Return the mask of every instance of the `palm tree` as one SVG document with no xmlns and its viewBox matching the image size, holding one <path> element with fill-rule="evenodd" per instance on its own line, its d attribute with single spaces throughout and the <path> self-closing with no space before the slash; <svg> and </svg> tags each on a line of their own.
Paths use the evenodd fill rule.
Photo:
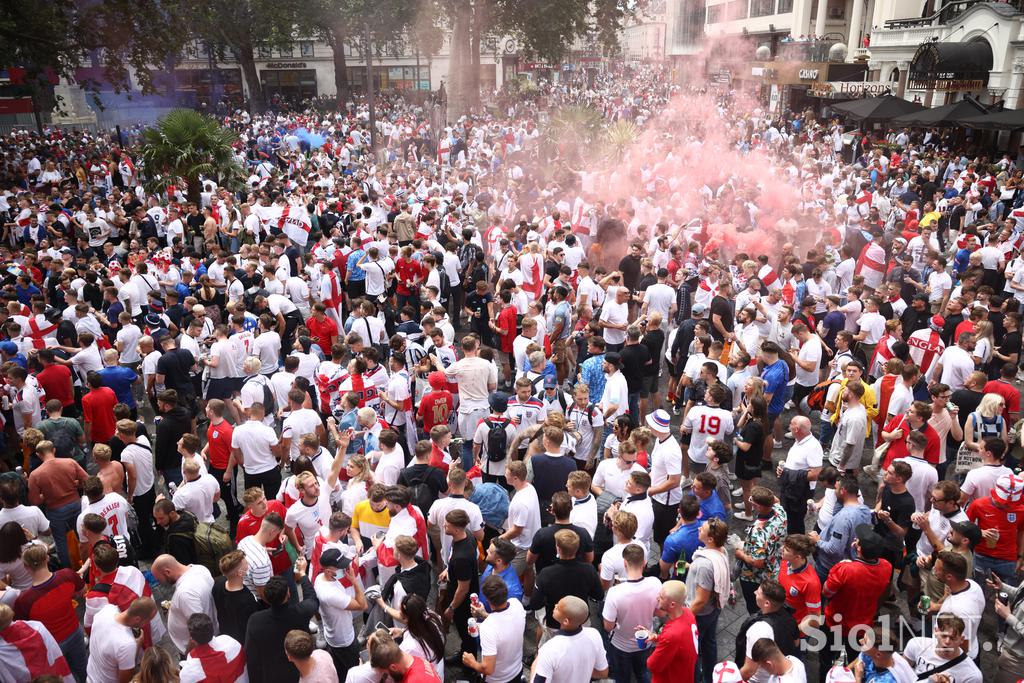
<svg viewBox="0 0 1024 683">
<path fill-rule="evenodd" d="M 213 179 L 221 186 L 243 179 L 243 170 L 234 157 L 232 146 L 239 138 L 235 132 L 220 125 L 217 120 L 190 109 L 176 109 L 161 117 L 155 126 L 143 132 L 141 163 L 147 178 L 147 190 L 160 193 L 167 185 L 182 181 L 186 184 L 188 201 L 198 204 L 200 199 L 201 177 Z"/>
<path fill-rule="evenodd" d="M 612 165 L 621 163 L 632 146 L 636 143 L 640 133 L 640 129 L 633 122 L 620 119 L 608 125 L 605 131 L 605 138 L 606 152 Z"/>
</svg>

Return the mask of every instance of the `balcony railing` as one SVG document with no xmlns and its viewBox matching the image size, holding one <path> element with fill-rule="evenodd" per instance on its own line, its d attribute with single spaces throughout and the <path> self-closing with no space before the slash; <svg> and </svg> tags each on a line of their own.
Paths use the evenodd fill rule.
<svg viewBox="0 0 1024 683">
<path fill-rule="evenodd" d="M 946 3 L 938 10 L 931 15 L 923 17 L 888 20 L 884 25 L 886 29 L 897 29 L 927 26 L 936 26 L 949 24 L 970 8 L 979 4 L 988 4 L 1005 7 L 1014 12 L 1021 12 L 1024 5 L 1024 0 L 1010 0 L 1006 2 L 991 2 L 991 0 L 955 0 Z"/>
<path fill-rule="evenodd" d="M 836 34 L 834 38 L 789 41 L 784 39 L 778 43 L 776 61 L 796 61 L 825 62 L 829 61 L 829 51 L 832 45 L 838 42 L 846 43 L 840 34 Z"/>
</svg>

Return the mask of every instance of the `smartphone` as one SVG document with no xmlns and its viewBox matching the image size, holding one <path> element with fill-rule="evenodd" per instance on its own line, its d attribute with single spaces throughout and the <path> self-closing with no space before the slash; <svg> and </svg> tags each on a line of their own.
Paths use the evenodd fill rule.
<svg viewBox="0 0 1024 683">
<path fill-rule="evenodd" d="M 378 621 L 375 626 L 375 629 L 382 629 L 386 631 L 389 631 L 389 627 L 383 622 L 382 621 Z"/>
</svg>

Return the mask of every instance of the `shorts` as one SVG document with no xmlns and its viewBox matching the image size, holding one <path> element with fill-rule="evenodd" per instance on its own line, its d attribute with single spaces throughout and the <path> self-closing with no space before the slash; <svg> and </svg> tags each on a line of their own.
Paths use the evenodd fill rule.
<svg viewBox="0 0 1024 683">
<path fill-rule="evenodd" d="M 653 375 L 655 376 L 642 377 L 639 394 L 643 398 L 648 398 L 653 394 L 657 393 L 659 389 L 660 379 L 659 375 Z"/>
<path fill-rule="evenodd" d="M 352 300 L 363 297 L 365 294 L 365 279 L 361 280 L 350 280 L 346 285 L 346 290 L 351 301 Z"/>
<path fill-rule="evenodd" d="M 232 397 L 238 384 L 236 378 L 218 378 L 216 379 L 210 379 L 207 389 L 206 396 L 206 400 L 215 399 L 219 399 L 226 400 Z"/>
<path fill-rule="evenodd" d="M 521 548 L 517 547 L 515 556 L 511 564 L 517 573 L 518 576 L 523 577 L 527 569 L 527 556 L 528 548 Z"/>
</svg>

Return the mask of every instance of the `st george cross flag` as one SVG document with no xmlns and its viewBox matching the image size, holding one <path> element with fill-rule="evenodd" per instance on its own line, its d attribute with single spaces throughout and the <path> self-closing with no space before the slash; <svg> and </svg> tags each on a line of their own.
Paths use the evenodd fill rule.
<svg viewBox="0 0 1024 683">
<path fill-rule="evenodd" d="M 131 603 L 141 597 L 152 597 L 152 589 L 141 572 L 136 567 L 124 566 L 109 574 L 99 576 L 94 584 L 86 595 L 86 609 L 84 617 L 84 625 L 87 631 L 91 630 L 93 620 L 98 612 L 108 604 L 113 604 L 122 612 L 128 609 Z M 160 615 L 156 614 L 143 628 L 144 643 L 147 647 L 161 640 L 166 633 L 166 629 Z"/>
<path fill-rule="evenodd" d="M 306 246 L 312 225 L 307 207 L 303 204 L 290 204 L 286 205 L 274 204 L 266 207 L 258 205 L 253 207 L 253 211 L 265 226 L 276 227 L 280 230 L 301 248 Z"/>
<path fill-rule="evenodd" d="M 248 683 L 249 679 L 247 673 L 244 653 L 240 644 L 229 636 L 221 635 L 213 638 L 210 643 L 198 646 L 190 650 L 180 672 L 180 683 Z"/>
<path fill-rule="evenodd" d="M 7 628 L 0 632 L 0 680 L 29 681 L 44 675 L 53 675 L 58 677 L 65 683 L 74 683 L 74 678 L 58 644 L 43 624 L 37 621 L 25 621 L 19 620 L 11 623 Z"/>
</svg>

